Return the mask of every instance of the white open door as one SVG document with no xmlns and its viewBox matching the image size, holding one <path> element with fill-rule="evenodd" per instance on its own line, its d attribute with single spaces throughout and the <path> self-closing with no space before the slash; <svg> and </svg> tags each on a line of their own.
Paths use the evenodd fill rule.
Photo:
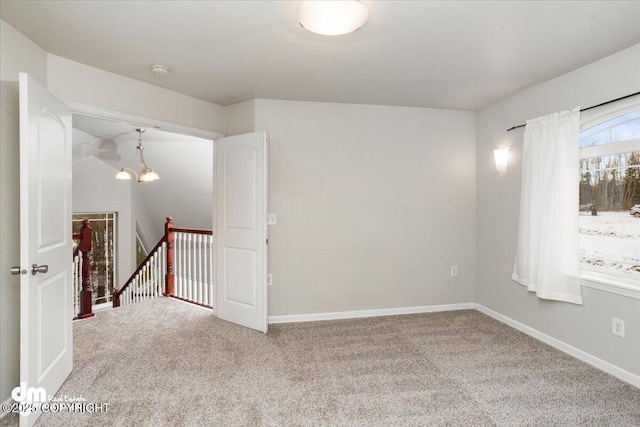
<svg viewBox="0 0 640 427">
<path fill-rule="evenodd" d="M 73 365 L 72 326 L 73 313 L 71 291 L 72 287 L 71 178 L 71 146 L 72 125 L 71 110 L 29 76 L 21 73 L 19 77 L 20 119 L 20 260 L 22 272 L 20 284 L 20 381 L 28 387 L 43 388 L 47 395 L 54 395 L 70 373 Z M 20 417 L 20 426 L 32 426 L 40 414 L 40 410 Z"/>
<path fill-rule="evenodd" d="M 216 226 L 214 234 L 216 241 L 216 308 L 218 318 L 267 333 L 267 224 L 267 140 L 266 131 L 216 139 Z"/>
</svg>

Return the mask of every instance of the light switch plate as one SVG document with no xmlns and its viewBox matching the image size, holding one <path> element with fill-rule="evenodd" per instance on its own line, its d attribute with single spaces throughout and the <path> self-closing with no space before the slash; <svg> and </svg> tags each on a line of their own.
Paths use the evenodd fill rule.
<svg viewBox="0 0 640 427">
<path fill-rule="evenodd" d="M 277 223 L 277 215 L 274 213 L 269 213 L 268 216 L 267 221 L 268 219 L 268 225 L 276 225 Z"/>
</svg>

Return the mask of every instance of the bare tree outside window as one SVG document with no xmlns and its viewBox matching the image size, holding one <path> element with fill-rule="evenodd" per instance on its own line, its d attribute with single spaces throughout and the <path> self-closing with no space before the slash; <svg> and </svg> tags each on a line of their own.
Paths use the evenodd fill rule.
<svg viewBox="0 0 640 427">
<path fill-rule="evenodd" d="M 89 219 L 92 232 L 92 237 L 93 241 L 91 259 L 91 277 L 93 305 L 112 302 L 115 273 L 115 266 L 116 258 L 115 254 L 116 226 L 116 213 L 110 213 L 74 213 L 72 217 L 72 228 L 76 233 L 81 226 L 82 222 L 85 218 Z"/>
<path fill-rule="evenodd" d="M 640 111 L 636 111 L 607 121 L 581 132 L 580 145 L 581 149 L 579 195 L 580 215 L 579 219 L 580 235 L 581 261 L 583 269 L 635 279 L 640 279 L 640 219 L 633 216 L 633 206 L 640 204 Z"/>
</svg>

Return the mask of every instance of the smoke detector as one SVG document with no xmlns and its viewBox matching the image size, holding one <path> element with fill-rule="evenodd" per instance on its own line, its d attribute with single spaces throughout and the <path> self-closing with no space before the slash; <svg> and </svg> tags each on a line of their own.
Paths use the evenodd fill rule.
<svg viewBox="0 0 640 427">
<path fill-rule="evenodd" d="M 158 75 L 165 76 L 169 74 L 169 70 L 166 66 L 158 64 L 156 64 L 151 66 L 151 70 L 153 74 Z"/>
</svg>

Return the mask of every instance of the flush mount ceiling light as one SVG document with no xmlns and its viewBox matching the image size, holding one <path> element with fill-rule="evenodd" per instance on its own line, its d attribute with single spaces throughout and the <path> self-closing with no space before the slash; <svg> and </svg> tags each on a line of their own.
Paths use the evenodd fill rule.
<svg viewBox="0 0 640 427">
<path fill-rule="evenodd" d="M 300 10 L 300 25 L 304 28 L 315 33 L 325 35 L 343 35 L 357 30 L 363 26 L 369 18 L 369 11 L 363 4 L 355 0 L 337 0 L 331 1 L 310 0 L 303 1 Z"/>
<path fill-rule="evenodd" d="M 135 156 L 133 161 L 129 167 L 122 167 L 120 171 L 116 174 L 115 178 L 119 180 L 131 180 L 131 175 L 127 171 L 131 171 L 136 177 L 137 182 L 151 182 L 159 179 L 159 175 L 150 168 L 146 163 L 143 156 L 142 135 L 145 131 L 144 129 L 135 129 L 139 134 L 136 156 Z M 139 175 L 131 168 L 135 163 L 139 156 L 141 171 Z"/>
</svg>

